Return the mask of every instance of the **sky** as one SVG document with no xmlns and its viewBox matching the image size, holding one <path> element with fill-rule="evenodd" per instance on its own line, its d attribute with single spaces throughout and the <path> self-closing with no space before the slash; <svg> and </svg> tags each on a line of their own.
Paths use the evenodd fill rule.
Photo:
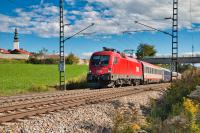
<svg viewBox="0 0 200 133">
<path fill-rule="evenodd" d="M 102 47 L 110 47 L 122 51 L 125 49 L 132 49 L 136 50 L 138 45 L 141 43 L 145 43 L 154 45 L 157 51 L 157 55 L 171 55 L 171 37 L 165 34 L 155 31 L 131 32 L 134 31 L 149 30 L 148 28 L 134 23 L 135 20 L 167 32 L 171 32 L 171 21 L 163 19 L 172 16 L 172 0 L 65 0 L 64 17 L 65 24 L 71 24 L 65 27 L 65 36 L 68 37 L 86 27 L 92 23 L 96 24 L 95 25 L 77 36 L 65 42 L 65 53 L 68 54 L 71 52 L 82 58 L 88 58 L 93 52 L 102 50 Z M 48 49 L 48 53 L 58 53 L 59 49 L 59 0 L 2 0 L 0 6 L 0 48 L 9 49 L 13 48 L 14 29 L 17 28 L 19 33 L 20 48 L 33 52 L 37 52 L 43 48 Z M 200 24 L 200 0 L 179 0 L 179 54 L 182 55 L 191 54 L 193 44 L 195 54 L 200 54 L 200 36 L 199 32 Z M 129 34 L 125 33 L 126 30 Z"/>
</svg>

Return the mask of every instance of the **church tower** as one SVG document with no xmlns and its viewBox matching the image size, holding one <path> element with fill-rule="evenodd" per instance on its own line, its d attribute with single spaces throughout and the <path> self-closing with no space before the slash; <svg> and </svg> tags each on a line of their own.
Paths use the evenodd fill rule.
<svg viewBox="0 0 200 133">
<path fill-rule="evenodd" d="M 14 38 L 13 49 L 19 49 L 19 41 L 17 28 L 15 28 Z"/>
</svg>

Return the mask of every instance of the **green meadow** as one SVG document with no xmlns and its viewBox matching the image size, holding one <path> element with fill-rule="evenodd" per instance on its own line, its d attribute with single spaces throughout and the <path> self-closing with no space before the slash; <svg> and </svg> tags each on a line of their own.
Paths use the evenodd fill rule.
<svg viewBox="0 0 200 133">
<path fill-rule="evenodd" d="M 59 81 L 59 76 L 58 65 L 43 65 L 23 64 L 0 64 L 0 95 L 11 95 L 16 94 L 27 93 L 31 91 L 33 91 L 37 88 L 42 89 L 47 91 L 54 86 L 58 85 Z M 88 66 L 86 65 L 66 65 L 66 71 L 67 81 L 69 81 L 81 77 L 85 76 L 88 70 Z"/>
</svg>

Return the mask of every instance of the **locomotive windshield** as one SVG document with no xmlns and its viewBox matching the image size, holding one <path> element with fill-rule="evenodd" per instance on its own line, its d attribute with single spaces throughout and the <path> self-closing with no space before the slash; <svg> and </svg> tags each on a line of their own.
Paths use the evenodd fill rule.
<svg viewBox="0 0 200 133">
<path fill-rule="evenodd" d="M 91 65 L 94 66 L 107 66 L 109 64 L 109 60 L 110 56 L 106 55 L 94 55 L 93 57 L 92 55 L 91 61 Z"/>
</svg>

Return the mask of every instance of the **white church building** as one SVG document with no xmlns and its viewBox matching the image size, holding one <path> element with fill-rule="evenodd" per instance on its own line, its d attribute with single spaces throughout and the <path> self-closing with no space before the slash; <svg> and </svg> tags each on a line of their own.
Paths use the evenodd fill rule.
<svg viewBox="0 0 200 133">
<path fill-rule="evenodd" d="M 13 50 L 17 49 L 21 49 L 19 47 L 19 41 L 17 28 L 15 28 L 14 39 L 13 46 Z"/>
</svg>

